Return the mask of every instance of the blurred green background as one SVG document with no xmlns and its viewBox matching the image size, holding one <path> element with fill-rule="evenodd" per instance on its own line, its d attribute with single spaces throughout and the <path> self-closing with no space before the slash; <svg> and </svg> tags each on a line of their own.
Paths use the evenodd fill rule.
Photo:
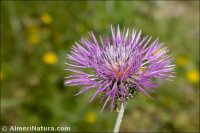
<svg viewBox="0 0 200 133">
<path fill-rule="evenodd" d="M 100 113 L 102 105 L 97 97 L 92 103 L 87 102 L 95 89 L 76 97 L 72 96 L 80 90 L 80 87 L 64 87 L 64 77 L 70 74 L 64 71 L 66 59 L 65 58 L 73 44 L 81 38 L 81 36 L 88 37 L 88 32 L 92 30 L 97 35 L 110 35 L 110 24 L 116 27 L 118 23 L 121 28 L 126 27 L 142 30 L 142 35 L 152 35 L 155 40 L 158 36 L 161 42 L 165 42 L 165 45 L 170 49 L 170 53 L 175 58 L 174 62 L 176 65 L 176 78 L 172 81 L 160 82 L 161 85 L 157 89 L 156 93 L 150 94 L 155 98 L 155 102 L 141 94 L 136 99 L 130 100 L 127 106 L 120 131 L 172 131 L 176 132 L 189 131 L 199 131 L 199 41 L 199 1 L 193 1 L 189 2 L 185 1 L 159 1 L 153 2 L 141 1 L 122 1 L 118 2 L 114 1 L 94 1 L 75 1 L 31 1 L 27 2 L 23 1 L 1 1 L 1 25 L 0 29 L 1 39 L 1 66 L 0 70 L 1 90 L 1 125 L 12 126 L 10 125 L 25 126 L 35 125 L 42 126 L 70 126 L 72 131 L 112 131 L 114 126 L 117 114 L 116 112 L 110 112 L 108 106 L 103 113 Z"/>
</svg>

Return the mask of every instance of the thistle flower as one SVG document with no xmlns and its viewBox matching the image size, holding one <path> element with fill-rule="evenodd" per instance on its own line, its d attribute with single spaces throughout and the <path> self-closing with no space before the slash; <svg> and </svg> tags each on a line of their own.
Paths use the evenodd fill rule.
<svg viewBox="0 0 200 133">
<path fill-rule="evenodd" d="M 159 43 L 158 38 L 150 44 L 151 37 L 147 36 L 143 38 L 141 36 L 141 31 L 137 33 L 134 29 L 130 34 L 129 29 L 125 29 L 121 32 L 118 25 L 116 35 L 114 30 L 111 25 L 112 36 L 103 39 L 100 37 L 100 44 L 97 40 L 95 36 L 92 32 L 90 33 L 91 39 L 82 38 L 78 44 L 76 41 L 76 45 L 72 48 L 71 54 L 68 55 L 68 66 L 67 70 L 75 73 L 67 77 L 66 78 L 65 85 L 72 86 L 78 85 L 84 87 L 76 95 L 80 94 L 91 89 L 95 89 L 96 91 L 92 96 L 90 100 L 91 102 L 98 94 L 102 95 L 101 101 L 105 101 L 103 105 L 102 110 L 103 110 L 108 102 L 110 102 L 110 107 L 112 111 L 118 104 L 122 104 L 125 106 L 128 99 L 134 97 L 137 93 L 139 91 L 145 94 L 146 96 L 151 97 L 148 93 L 149 91 L 153 91 L 157 86 L 154 79 L 163 79 L 167 80 L 173 77 L 173 73 L 174 65 L 171 65 L 172 59 L 171 55 L 167 55 L 168 49 L 162 45 L 164 43 Z M 83 70 L 88 69 L 88 67 L 91 71 L 90 73 Z"/>
</svg>

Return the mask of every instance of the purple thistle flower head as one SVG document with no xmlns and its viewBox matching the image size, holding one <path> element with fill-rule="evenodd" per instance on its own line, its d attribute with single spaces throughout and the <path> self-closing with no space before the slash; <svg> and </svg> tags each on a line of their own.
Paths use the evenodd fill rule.
<svg viewBox="0 0 200 133">
<path fill-rule="evenodd" d="M 80 94 L 91 89 L 95 89 L 96 91 L 92 96 L 90 100 L 91 102 L 98 94 L 102 94 L 102 98 L 101 101 L 105 101 L 102 110 L 103 110 L 108 102 L 110 102 L 110 107 L 112 111 L 115 107 L 115 106 L 121 103 L 125 105 L 128 99 L 134 97 L 137 93 L 139 91 L 146 95 L 146 96 L 151 97 L 148 93 L 148 91 L 151 91 L 158 86 L 153 79 L 170 79 L 173 75 L 174 65 L 171 64 L 172 60 L 171 55 L 168 55 L 168 49 L 162 45 L 164 43 L 159 43 L 158 39 L 150 43 L 151 37 L 147 36 L 143 38 L 141 36 L 141 30 L 138 34 L 134 29 L 130 34 L 129 29 L 125 29 L 121 32 L 118 25 L 117 32 L 111 27 L 112 36 L 102 39 L 100 36 L 100 44 L 92 32 L 90 33 L 91 39 L 82 38 L 72 49 L 71 54 L 68 55 L 68 67 L 66 70 L 73 72 L 75 74 L 66 77 L 65 85 L 72 86 L 78 85 L 83 87 L 76 95 Z M 92 69 L 90 73 L 85 71 L 86 68 Z"/>
</svg>

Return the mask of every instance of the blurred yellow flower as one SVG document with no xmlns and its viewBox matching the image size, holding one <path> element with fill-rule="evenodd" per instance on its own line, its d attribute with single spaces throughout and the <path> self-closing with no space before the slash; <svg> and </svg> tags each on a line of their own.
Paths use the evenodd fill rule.
<svg viewBox="0 0 200 133">
<path fill-rule="evenodd" d="M 85 118 L 86 122 L 91 124 L 96 122 L 96 120 L 97 118 L 95 113 L 91 112 L 87 113 Z"/>
<path fill-rule="evenodd" d="M 182 66 L 186 65 L 187 61 L 187 59 L 183 56 L 179 56 L 181 57 L 178 57 L 176 61 L 177 65 Z"/>
<path fill-rule="evenodd" d="M 57 55 L 55 53 L 51 52 L 48 52 L 44 54 L 42 58 L 43 62 L 47 64 L 56 64 L 58 60 Z"/>
<path fill-rule="evenodd" d="M 191 70 L 187 72 L 187 78 L 190 82 L 195 83 L 199 82 L 199 71 L 195 70 Z"/>
<path fill-rule="evenodd" d="M 29 43 L 34 45 L 39 43 L 41 40 L 40 36 L 38 36 L 40 35 L 36 33 L 32 33 L 28 35 L 28 41 Z"/>
<path fill-rule="evenodd" d="M 48 13 L 46 12 L 41 15 L 41 20 L 44 24 L 48 24 L 52 23 L 52 19 L 53 20 L 51 15 Z"/>
</svg>

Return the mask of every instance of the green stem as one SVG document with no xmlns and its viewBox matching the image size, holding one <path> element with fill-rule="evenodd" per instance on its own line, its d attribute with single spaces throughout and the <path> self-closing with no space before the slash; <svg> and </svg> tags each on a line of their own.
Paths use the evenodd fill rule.
<svg viewBox="0 0 200 133">
<path fill-rule="evenodd" d="M 119 131 L 119 130 L 122 120 L 124 112 L 124 107 L 122 103 L 121 106 L 120 110 L 118 114 L 117 120 L 114 128 L 113 133 L 118 133 Z"/>
</svg>

